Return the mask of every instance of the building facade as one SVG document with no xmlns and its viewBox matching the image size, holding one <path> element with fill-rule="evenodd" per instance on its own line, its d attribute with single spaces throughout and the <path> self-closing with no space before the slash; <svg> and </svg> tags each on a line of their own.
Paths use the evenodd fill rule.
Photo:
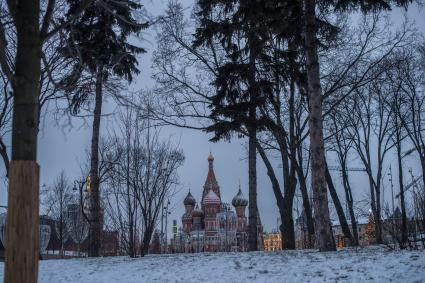
<svg viewBox="0 0 425 283">
<path fill-rule="evenodd" d="M 246 208 L 248 204 L 248 200 L 244 197 L 240 188 L 231 203 L 234 208 L 233 211 L 231 205 L 222 201 L 220 189 L 214 173 L 214 157 L 210 154 L 208 158 L 208 171 L 205 183 L 203 187 L 202 196 L 199 204 L 189 191 L 183 202 L 185 208 L 185 212 L 182 216 L 182 228 L 177 233 L 177 227 L 174 227 L 173 238 L 171 241 L 171 248 L 173 252 L 206 252 L 229 251 L 246 251 L 248 246 L 248 223 L 246 213 Z M 263 250 L 263 240 L 262 235 L 263 229 L 259 215 L 257 213 L 257 224 L 259 249 Z"/>
<path fill-rule="evenodd" d="M 263 235 L 264 241 L 264 251 L 269 252 L 274 251 L 278 251 L 282 250 L 282 236 L 280 232 L 278 231 L 274 231 L 270 233 L 264 233 L 264 237 Z"/>
</svg>

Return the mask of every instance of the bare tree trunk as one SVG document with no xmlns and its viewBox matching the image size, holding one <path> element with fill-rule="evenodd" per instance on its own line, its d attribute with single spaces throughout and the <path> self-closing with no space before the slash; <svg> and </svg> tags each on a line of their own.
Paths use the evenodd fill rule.
<svg viewBox="0 0 425 283">
<path fill-rule="evenodd" d="M 126 165 L 125 169 L 126 183 L 126 187 L 128 214 L 129 225 L 128 230 L 129 236 L 128 234 L 129 244 L 129 256 L 133 258 L 136 257 L 135 230 L 136 232 L 135 222 L 136 224 L 135 206 L 134 204 L 136 200 L 136 198 L 131 190 L 130 167 L 131 159 L 130 161 L 131 151 L 131 146 L 130 148 L 131 140 L 131 134 L 129 129 L 125 129 L 126 143 Z M 129 125 L 125 125 L 125 128 L 128 128 Z M 131 123 L 129 123 L 129 124 L 131 128 Z M 131 204 L 133 200 L 133 205 Z"/>
<path fill-rule="evenodd" d="M 89 257 L 96 257 L 100 256 L 101 238 L 102 229 L 100 203 L 100 194 L 99 187 L 100 183 L 99 176 L 99 149 L 100 131 L 102 100 L 103 99 L 102 94 L 103 72 L 101 67 L 96 76 L 95 101 L 94 115 L 92 132 L 91 149 L 91 161 L 90 176 L 91 180 L 90 191 L 90 212 L 89 243 L 89 248 L 88 253 Z"/>
<path fill-rule="evenodd" d="M 27 160 L 13 160 L 10 164 L 10 183 L 8 198 L 8 216 L 6 258 L 4 282 L 12 283 L 19 282 L 37 282 L 38 272 L 39 246 L 39 203 L 33 200 L 38 200 L 39 176 L 39 166 L 35 161 Z"/>
<path fill-rule="evenodd" d="M 354 245 L 354 241 L 347 221 L 344 212 L 343 208 L 341 204 L 334 185 L 333 183 L 332 176 L 331 176 L 328 168 L 326 164 L 326 168 L 326 172 L 325 170 L 327 185 L 328 183 L 328 188 L 334 204 L 343 233 L 345 237 L 349 240 L 350 244 L 350 245 Z"/>
<path fill-rule="evenodd" d="M 313 220 L 312 211 L 308 194 L 308 190 L 307 187 L 305 174 L 304 174 L 302 166 L 302 150 L 301 146 L 298 150 L 298 161 L 297 172 L 299 183 L 299 187 L 301 192 L 303 203 L 303 207 L 306 217 L 306 221 L 308 233 L 308 240 L 309 248 L 313 247 L 314 233 L 314 224 Z"/>
<path fill-rule="evenodd" d="M 304 0 L 305 10 L 305 39 L 307 63 L 307 68 L 308 86 L 310 114 L 309 118 L 311 162 L 313 201 L 316 237 L 315 238 L 317 248 L 321 251 L 332 251 L 336 250 L 335 244 L 333 240 L 328 204 L 325 174 L 325 165 L 323 128 L 322 105 L 322 93 L 320 81 L 319 60 L 318 62 L 316 29 L 317 31 L 315 7 L 316 8 L 315 0 Z"/>
<path fill-rule="evenodd" d="M 39 240 L 39 167 L 36 162 L 39 107 L 38 97 L 39 93 L 41 46 L 39 23 L 40 1 L 11 1 L 8 5 L 15 22 L 17 41 L 17 50 L 15 62 L 15 73 L 13 77 L 12 86 L 14 94 L 12 133 L 12 161 L 10 165 L 10 176 L 8 200 L 8 218 L 6 259 L 5 270 L 5 282 L 36 282 L 38 270 Z"/>
<path fill-rule="evenodd" d="M 282 247 L 285 249 L 295 249 L 295 237 L 294 224 L 292 214 L 292 200 L 288 205 L 288 198 L 284 198 L 280 189 L 279 183 L 277 179 L 272 166 L 261 145 L 257 143 L 257 148 L 260 155 L 267 169 L 267 173 L 271 181 L 273 190 L 281 219 L 282 219 L 282 223 L 279 228 L 282 235 Z"/>
<path fill-rule="evenodd" d="M 6 174 L 6 178 L 10 177 L 9 176 L 9 163 L 10 165 L 9 157 L 7 152 L 7 148 L 2 138 L 0 138 L 0 154 L 2 157 L 4 163 Z"/>
<path fill-rule="evenodd" d="M 293 71 L 294 67 L 294 59 L 291 55 L 290 59 L 291 73 L 289 104 L 289 155 L 290 165 L 288 169 L 287 181 L 283 183 L 285 183 L 284 205 L 284 212 L 282 220 L 282 224 L 285 230 L 286 239 L 284 239 L 285 246 L 283 247 L 286 249 L 295 249 L 295 236 L 293 214 L 293 204 L 294 200 L 297 181 L 296 176 L 296 165 L 297 151 L 295 139 L 295 98 L 295 83 Z"/>
<path fill-rule="evenodd" d="M 248 237 L 248 251 L 254 251 L 258 250 L 257 219 L 257 200 L 256 165 L 256 143 L 257 145 L 256 136 L 256 131 L 255 127 L 249 127 L 248 132 L 249 137 L 248 146 L 248 161 L 249 195 L 249 206 Z M 255 109 L 250 111 L 255 118 Z"/>
<path fill-rule="evenodd" d="M 420 152 L 420 158 L 422 170 L 422 181 L 425 187 L 425 155 L 424 157 L 425 153 L 425 146 L 422 147 L 424 147 L 423 151 Z"/>
<path fill-rule="evenodd" d="M 283 234 L 283 241 L 284 245 L 283 248 L 286 249 L 295 249 L 295 239 L 294 222 L 292 214 L 293 210 L 293 196 L 291 201 L 291 196 L 286 196 L 285 194 L 284 200 L 283 213 L 281 217 L 282 220 L 281 229 L 284 233 Z"/>
<path fill-rule="evenodd" d="M 60 258 L 64 258 L 64 230 L 63 223 L 62 202 L 61 200 L 60 208 L 60 212 L 61 214 L 59 220 L 59 231 L 60 249 L 60 253 L 59 251 Z"/>
<path fill-rule="evenodd" d="M 359 240 L 357 223 L 354 211 L 353 202 L 352 192 L 347 173 L 344 166 L 343 168 L 342 166 L 342 174 L 344 190 L 345 190 L 346 200 L 347 203 L 350 216 L 352 229 L 353 239 L 353 243 L 354 247 L 359 245 Z"/>
<path fill-rule="evenodd" d="M 258 87 L 256 81 L 256 66 L 257 50 L 258 46 L 255 42 L 255 37 L 253 30 L 248 33 L 249 60 L 248 81 L 250 102 L 251 104 L 248 115 L 248 122 L 245 124 L 248 132 L 248 162 L 249 204 L 248 211 L 249 209 L 248 224 L 248 251 L 254 251 L 258 250 L 258 235 L 257 226 L 258 224 L 257 219 L 258 215 L 257 196 L 257 182 L 256 161 L 257 139 L 257 119 L 256 110 L 257 112 L 256 100 L 258 99 L 259 93 Z"/>
<path fill-rule="evenodd" d="M 380 191 L 375 189 L 376 202 L 375 211 L 375 229 L 376 241 L 378 244 L 382 244 L 383 243 L 382 232 L 381 210 Z"/>
<path fill-rule="evenodd" d="M 153 233 L 154 228 L 153 226 L 151 227 L 145 227 L 145 228 L 142 245 L 141 250 L 141 256 L 144 256 L 148 254 L 149 252 L 149 246 Z"/>
<path fill-rule="evenodd" d="M 396 147 L 397 155 L 398 167 L 398 171 L 400 198 L 400 202 L 402 217 L 402 223 L 401 232 L 402 236 L 401 241 L 401 248 L 405 248 L 408 241 L 407 220 L 405 202 L 404 190 L 403 177 L 402 155 L 401 149 L 402 151 L 401 143 L 400 134 L 396 132 Z"/>
<path fill-rule="evenodd" d="M 129 244 L 128 248 L 129 250 L 128 252 L 130 257 L 133 258 L 136 256 L 135 244 L 134 237 L 134 233 L 133 216 L 131 215 L 129 215 L 129 225 L 128 230 L 129 236 Z"/>
</svg>

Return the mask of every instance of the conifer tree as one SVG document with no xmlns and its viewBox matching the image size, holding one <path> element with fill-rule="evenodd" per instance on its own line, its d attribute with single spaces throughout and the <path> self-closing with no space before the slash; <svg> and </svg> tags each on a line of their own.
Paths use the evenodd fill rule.
<svg viewBox="0 0 425 283">
<path fill-rule="evenodd" d="M 139 22 L 134 15 L 142 6 L 136 2 L 131 0 L 121 1 L 96 1 L 87 8 L 78 20 L 67 28 L 68 33 L 67 46 L 64 50 L 66 56 L 74 56 L 77 60 L 75 67 L 76 73 L 87 72 L 93 79 L 91 84 L 75 90 L 70 95 L 70 106 L 73 113 L 77 113 L 94 98 L 93 122 L 91 144 L 90 181 L 91 179 L 90 201 L 89 256 L 99 257 L 102 233 L 100 197 L 99 158 L 99 146 L 102 105 L 105 85 L 112 79 L 123 79 L 130 83 L 134 75 L 140 72 L 137 67 L 138 63 L 136 55 L 145 52 L 144 49 L 129 42 L 129 37 L 138 34 L 141 30 L 146 28 L 148 24 Z M 69 0 L 70 9 L 66 17 L 72 17 L 78 6 L 79 0 Z"/>
<path fill-rule="evenodd" d="M 194 46 L 209 45 L 215 40 L 220 41 L 229 61 L 218 70 L 218 76 L 214 83 L 217 90 L 211 106 L 211 118 L 216 122 L 207 130 L 215 133 L 214 141 L 224 138 L 230 138 L 233 132 L 240 134 L 244 132 L 248 137 L 248 164 L 249 186 L 249 219 L 248 246 L 249 250 L 258 250 L 257 219 L 256 151 L 257 139 L 257 131 L 261 129 L 262 123 L 257 112 L 258 106 L 264 103 L 265 92 L 270 91 L 270 85 L 266 80 L 262 80 L 258 75 L 257 65 L 262 53 L 263 48 L 269 35 L 265 17 L 266 13 L 260 12 L 266 8 L 263 1 L 211 1 L 201 0 L 197 1 L 198 9 L 197 13 L 200 23 L 196 31 Z"/>
</svg>

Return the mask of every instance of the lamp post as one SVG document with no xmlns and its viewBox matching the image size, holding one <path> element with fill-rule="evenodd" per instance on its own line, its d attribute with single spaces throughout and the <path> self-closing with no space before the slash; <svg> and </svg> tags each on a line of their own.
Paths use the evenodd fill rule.
<svg viewBox="0 0 425 283">
<path fill-rule="evenodd" d="M 160 243 L 160 252 L 162 255 L 163 251 L 164 234 L 163 227 L 164 210 L 164 206 L 162 202 L 161 207 L 161 226 Z"/>
<path fill-rule="evenodd" d="M 87 236 L 88 230 L 87 226 L 84 226 L 83 221 L 87 221 L 88 227 L 91 225 L 90 219 L 89 218 L 84 210 L 84 202 L 83 189 L 85 184 L 86 186 L 85 193 L 88 193 L 90 188 L 90 177 L 85 178 L 87 179 L 81 178 L 74 181 L 74 185 L 73 189 L 74 193 L 77 193 L 76 198 L 78 208 L 76 213 L 81 213 L 84 219 L 80 219 L 78 215 L 72 217 L 77 217 L 77 221 L 81 221 L 81 223 L 74 223 L 74 225 L 82 225 L 79 227 L 73 227 L 73 229 L 78 229 L 78 231 L 74 231 L 73 238 L 74 242 L 77 242 L 77 256 L 81 256 L 80 246 L 85 237 Z M 77 211 L 81 209 L 81 212 Z"/>
<path fill-rule="evenodd" d="M 163 216 L 165 213 L 165 238 L 164 236 L 165 240 L 165 252 L 167 252 L 167 236 L 168 226 L 167 228 L 168 222 L 168 215 L 172 213 L 168 211 L 168 210 L 170 203 L 169 199 L 168 198 L 167 203 L 165 207 L 163 207 Z"/>
<path fill-rule="evenodd" d="M 420 219 L 418 210 L 417 197 L 418 199 L 417 190 L 418 189 L 417 180 L 414 176 L 411 168 L 410 167 L 409 171 L 412 181 L 411 183 L 413 188 L 413 192 L 412 197 L 413 195 L 414 216 L 415 233 L 414 232 L 415 238 L 414 236 L 415 246 L 416 244 L 416 235 L 418 231 L 420 231 L 419 219 Z M 420 233 L 421 240 L 423 241 L 423 233 Z M 408 189 L 407 186 L 406 189 Z"/>
<path fill-rule="evenodd" d="M 392 202 L 392 206 L 393 218 L 394 216 L 395 207 L 394 202 L 394 193 L 393 188 L 394 190 L 393 186 L 392 169 L 390 165 L 390 172 L 388 173 L 389 179 L 391 186 Z"/>
<path fill-rule="evenodd" d="M 395 246 L 395 226 L 396 224 L 395 219 L 395 215 L 394 198 L 394 189 L 393 182 L 392 171 L 391 164 L 389 169 L 390 171 L 388 174 L 391 187 L 391 191 L 392 205 L 392 215 L 391 219 L 392 225 L 392 236 Z"/>
</svg>

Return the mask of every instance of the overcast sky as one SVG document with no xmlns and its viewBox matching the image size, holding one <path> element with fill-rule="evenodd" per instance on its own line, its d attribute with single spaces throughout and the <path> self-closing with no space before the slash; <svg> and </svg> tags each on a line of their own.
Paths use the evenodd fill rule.
<svg viewBox="0 0 425 283">
<path fill-rule="evenodd" d="M 236 139 L 231 142 L 210 143 L 208 134 L 198 131 L 167 127 L 163 132 L 165 136 L 170 136 L 178 142 L 183 150 L 186 158 L 184 165 L 179 172 L 182 184 L 180 192 L 171 201 L 173 209 L 169 219 L 168 231 L 170 234 L 172 219 L 176 219 L 181 226 L 181 216 L 184 210 L 182 202 L 190 186 L 193 195 L 199 202 L 208 169 L 207 156 L 211 150 L 215 158 L 214 166 L 217 179 L 220 186 L 223 201 L 230 202 L 238 189 L 238 184 L 240 180 L 243 193 L 248 196 L 247 168 L 245 143 L 244 139 Z M 49 114 L 43 121 L 39 138 L 38 159 L 41 169 L 41 184 L 48 185 L 52 183 L 61 170 L 65 170 L 71 181 L 80 175 L 80 165 L 85 157 L 85 152 L 88 148 L 91 136 L 91 118 L 88 118 L 86 126 L 78 119 L 73 120 L 74 129 L 63 129 L 54 122 Z M 258 158 L 258 201 L 261 218 L 266 230 L 275 229 L 278 212 L 275 200 L 268 177 L 260 158 Z M 151 28 L 143 34 L 144 39 L 141 44 L 149 51 L 140 57 L 139 66 L 142 71 L 134 84 L 129 87 L 135 90 L 142 88 L 147 89 L 153 86 L 150 70 L 152 52 L 155 48 L 155 29 Z M 362 199 L 367 198 L 368 186 L 365 173 L 353 173 L 354 199 Z M 418 28 L 423 32 L 425 28 L 424 9 L 419 7 L 415 4 L 408 11 L 409 18 L 416 21 Z M 161 0 L 143 2 L 148 12 L 153 15 L 159 15 L 164 11 L 167 1 Z M 399 10 L 392 12 L 392 18 L 395 23 L 401 23 L 403 12 Z M 410 158 L 406 167 L 418 168 L 419 164 L 415 158 Z M 6 201 L 6 191 L 4 185 L 0 194 L 0 204 L 4 205 Z M 104 133 L 108 123 L 108 117 L 104 117 L 102 121 L 102 129 Z M 107 114 L 113 114 L 113 107 L 106 106 L 103 112 Z M 190 9 L 193 1 L 185 0 L 183 5 Z M 342 186 L 337 174 L 334 175 L 337 187 Z M 410 176 L 406 176 L 406 182 L 410 181 Z M 394 173 L 394 181 L 398 177 Z M 389 180 L 384 180 L 386 186 Z M 392 154 L 389 158 L 393 158 Z"/>
</svg>

